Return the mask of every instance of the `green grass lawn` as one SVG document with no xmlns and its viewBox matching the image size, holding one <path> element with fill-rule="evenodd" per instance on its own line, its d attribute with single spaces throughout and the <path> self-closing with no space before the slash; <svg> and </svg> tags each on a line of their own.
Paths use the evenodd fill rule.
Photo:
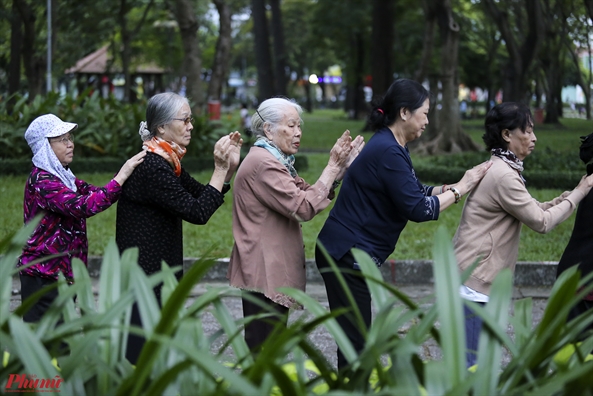
<svg viewBox="0 0 593 396">
<path fill-rule="evenodd" d="M 231 228 L 232 218 L 232 194 L 228 193 L 225 199 L 225 204 L 214 214 L 209 223 L 203 226 L 184 223 L 184 255 L 190 257 L 199 257 L 211 250 L 213 257 L 229 257 L 233 241 Z M 462 202 L 444 211 L 439 220 L 425 223 L 409 223 L 401 235 L 391 259 L 428 259 L 432 257 L 432 240 L 438 225 L 444 224 L 452 237 L 458 224 L 462 207 Z M 303 151 L 310 149 L 327 151 L 345 129 L 350 129 L 353 135 L 359 134 L 364 122 L 348 121 L 343 112 L 326 110 L 304 115 L 303 138 Z M 540 235 L 524 227 L 521 237 L 519 256 L 519 261 L 558 261 L 568 241 L 574 221 L 574 215 L 547 235 Z M 2 209 L 0 217 L 0 240 L 19 229 L 23 223 L 22 205 L 24 184 L 27 176 L 0 176 L 0 195 L 2 199 Z M 538 150 L 547 145 L 557 150 L 578 150 L 579 136 L 590 133 L 591 123 L 584 120 L 564 119 L 565 128 L 561 129 L 545 126 L 536 126 L 536 133 L 539 139 Z M 110 239 L 114 238 L 116 208 L 112 208 L 87 220 L 90 254 L 101 254 Z M 313 258 L 315 239 L 329 213 L 331 206 L 311 221 L 303 224 L 303 231 L 306 253 L 306 257 Z M 309 170 L 300 173 L 310 184 L 316 181 L 328 159 L 328 153 L 307 153 L 309 161 Z M 473 120 L 464 122 L 465 130 L 476 140 L 481 141 L 481 130 L 483 121 Z M 78 174 L 79 177 L 95 185 L 105 185 L 112 175 L 104 174 Z M 557 190 L 530 190 L 531 194 L 540 201 L 550 200 L 563 191 Z M 210 171 L 193 174 L 198 181 L 207 182 L 210 177 Z M 412 158 L 416 162 L 422 162 L 424 158 Z M 72 164 L 75 172 L 76 158 Z M 371 135 L 365 134 L 366 140 Z"/>
</svg>

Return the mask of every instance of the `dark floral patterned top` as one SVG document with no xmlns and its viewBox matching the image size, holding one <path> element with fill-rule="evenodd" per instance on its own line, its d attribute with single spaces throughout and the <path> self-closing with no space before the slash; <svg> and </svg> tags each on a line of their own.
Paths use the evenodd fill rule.
<svg viewBox="0 0 593 396">
<path fill-rule="evenodd" d="M 59 178 L 40 168 L 34 166 L 26 183 L 24 195 L 24 220 L 26 224 L 41 212 L 45 214 L 24 247 L 17 266 L 22 266 L 31 262 L 51 255 L 62 254 L 61 256 L 45 260 L 20 272 L 24 274 L 57 280 L 60 270 L 69 281 L 73 278 L 71 263 L 72 258 L 77 257 L 87 264 L 88 244 L 86 232 L 86 219 L 110 207 L 119 198 L 121 191 L 121 186 L 113 179 L 105 187 L 97 187 L 77 178 L 75 182 L 77 189 L 76 193 L 68 188 Z"/>
<path fill-rule="evenodd" d="M 132 247 L 139 247 L 138 263 L 148 275 L 160 271 L 162 260 L 172 267 L 183 265 L 183 245 L 182 220 L 195 224 L 205 224 L 213 214 L 224 202 L 223 194 L 210 185 L 203 185 L 190 176 L 183 168 L 179 177 L 175 175 L 173 169 L 165 159 L 158 155 L 150 152 L 146 155 L 144 162 L 137 167 L 125 184 L 117 208 L 116 233 L 116 242 L 121 252 Z M 229 191 L 227 186 L 222 192 Z M 159 287 L 155 291 L 159 294 Z"/>
</svg>

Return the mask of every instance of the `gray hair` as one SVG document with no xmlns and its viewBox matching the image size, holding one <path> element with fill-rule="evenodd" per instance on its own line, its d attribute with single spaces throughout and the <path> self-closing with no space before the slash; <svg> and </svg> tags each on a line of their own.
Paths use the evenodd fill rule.
<svg viewBox="0 0 593 396">
<path fill-rule="evenodd" d="M 184 104 L 189 104 L 188 99 L 172 92 L 167 92 L 155 95 L 148 100 L 146 112 L 146 122 L 141 123 L 140 131 L 139 132 L 143 141 L 149 140 L 156 135 L 159 127 L 169 123 L 174 119 L 181 108 Z"/>
<path fill-rule="evenodd" d="M 284 98 L 271 98 L 262 102 L 255 113 L 251 116 L 251 131 L 256 136 L 265 136 L 264 129 L 265 124 L 270 125 L 273 133 L 282 120 L 287 106 L 291 106 L 296 109 L 300 117 L 302 113 L 302 107 L 295 102 Z"/>
</svg>

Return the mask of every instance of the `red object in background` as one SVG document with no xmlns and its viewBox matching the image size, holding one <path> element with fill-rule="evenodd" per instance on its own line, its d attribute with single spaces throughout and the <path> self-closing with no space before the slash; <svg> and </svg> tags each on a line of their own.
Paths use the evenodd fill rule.
<svg viewBox="0 0 593 396">
<path fill-rule="evenodd" d="M 543 124 L 544 120 L 544 110 L 540 108 L 536 108 L 534 111 L 533 116 L 534 114 L 534 123 L 537 124 Z"/>
<path fill-rule="evenodd" d="M 220 120 L 220 112 L 221 106 L 220 101 L 216 101 L 215 100 L 211 101 L 208 101 L 208 107 L 209 119 L 212 120 Z"/>
</svg>

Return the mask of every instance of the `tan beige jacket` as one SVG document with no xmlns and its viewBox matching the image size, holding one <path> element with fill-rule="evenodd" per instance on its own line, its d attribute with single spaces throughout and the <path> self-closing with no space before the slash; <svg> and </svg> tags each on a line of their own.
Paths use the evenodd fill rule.
<svg viewBox="0 0 593 396">
<path fill-rule="evenodd" d="M 562 221 L 566 220 L 585 196 L 579 189 L 564 193 L 550 202 L 540 203 L 529 194 L 519 174 L 501 159 L 493 156 L 493 164 L 481 182 L 466 198 L 459 226 L 453 240 L 455 252 L 461 272 L 479 259 L 479 264 L 465 284 L 465 285 L 477 291 L 488 295 L 495 276 L 504 268 L 509 268 L 514 272 L 518 254 L 521 226 L 524 224 L 538 233 L 547 233 Z"/>
<path fill-rule="evenodd" d="M 292 299 L 276 290 L 280 287 L 291 287 L 305 291 L 305 256 L 300 222 L 309 220 L 329 205 L 328 188 L 320 181 L 311 186 L 298 176 L 294 179 L 282 164 L 264 148 L 252 147 L 237 171 L 233 189 L 233 234 L 235 241 L 231 255 L 228 276 L 231 285 L 243 289 L 261 292 L 273 301 L 284 306 L 298 308 Z"/>
</svg>

